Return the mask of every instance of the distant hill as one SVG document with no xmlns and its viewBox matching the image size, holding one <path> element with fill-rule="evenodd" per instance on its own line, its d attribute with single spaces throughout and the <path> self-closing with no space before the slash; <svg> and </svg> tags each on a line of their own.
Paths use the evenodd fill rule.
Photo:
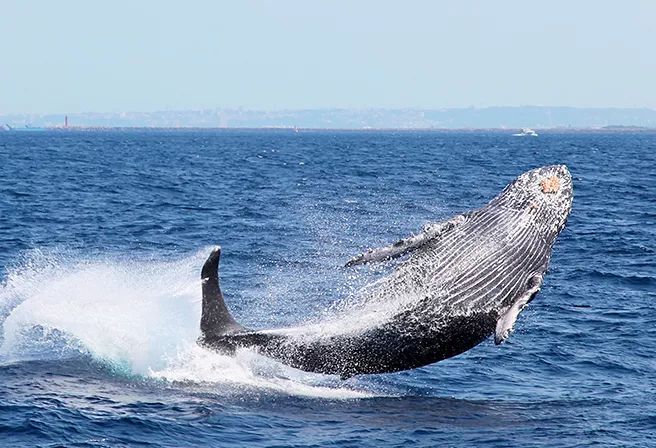
<svg viewBox="0 0 656 448">
<path fill-rule="evenodd" d="M 520 106 L 508 107 L 429 109 L 321 109 L 266 111 L 236 109 L 216 109 L 206 110 L 109 113 L 86 113 L 68 114 L 69 125 L 80 127 L 168 127 L 245 128 L 281 127 L 351 129 L 381 128 L 413 129 L 514 128 L 526 127 L 537 128 L 613 128 L 617 129 L 635 127 L 656 128 L 656 110 L 645 108 L 592 108 Z M 50 114 L 38 115 L 17 114 L 0 116 L 0 125 L 46 127 L 61 127 L 64 122 L 64 114 Z"/>
</svg>

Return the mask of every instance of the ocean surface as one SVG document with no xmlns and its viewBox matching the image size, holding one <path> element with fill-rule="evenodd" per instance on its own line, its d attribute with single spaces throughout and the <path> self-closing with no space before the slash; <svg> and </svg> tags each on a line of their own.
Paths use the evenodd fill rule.
<svg viewBox="0 0 656 448">
<path fill-rule="evenodd" d="M 0 132 L 0 445 L 21 447 L 222 446 L 276 447 L 291 446 L 367 447 L 392 446 L 656 446 L 656 133 L 544 133 L 536 138 L 519 138 L 508 133 L 280 131 Z M 298 371 L 244 350 L 229 358 L 196 347 L 200 311 L 200 268 L 213 244 L 222 245 L 221 278 L 228 305 L 241 323 L 258 329 L 315 321 L 394 265 L 343 269 L 344 262 L 369 247 L 390 243 L 419 230 L 424 225 L 485 204 L 516 176 L 529 169 L 554 162 L 567 164 L 574 178 L 574 206 L 567 226 L 557 241 L 543 290 L 520 316 L 514 333 L 501 347 L 488 340 L 463 355 L 419 369 L 391 374 L 354 377 L 348 380 Z"/>
</svg>

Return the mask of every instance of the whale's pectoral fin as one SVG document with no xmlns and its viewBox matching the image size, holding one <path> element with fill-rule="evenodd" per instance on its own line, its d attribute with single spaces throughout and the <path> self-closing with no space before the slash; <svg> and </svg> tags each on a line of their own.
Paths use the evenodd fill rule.
<svg viewBox="0 0 656 448">
<path fill-rule="evenodd" d="M 198 341 L 202 345 L 214 338 L 246 330 L 234 320 L 226 306 L 223 295 L 220 288 L 218 274 L 218 269 L 221 250 L 217 245 L 212 251 L 202 268 L 201 272 L 202 288 L 202 313 L 200 322 L 201 336 Z"/>
<path fill-rule="evenodd" d="M 391 245 L 386 247 L 371 249 L 366 252 L 352 258 L 346 263 L 345 267 L 349 267 L 367 263 L 388 260 L 400 257 L 406 253 L 417 249 L 433 239 L 443 236 L 465 220 L 464 215 L 458 215 L 446 221 L 426 225 L 421 232 L 415 235 L 402 239 Z"/>
<path fill-rule="evenodd" d="M 495 344 L 499 345 L 507 339 L 512 331 L 517 318 L 519 314 L 534 297 L 539 291 L 542 285 L 543 277 L 541 274 L 537 274 L 529 279 L 526 290 L 515 301 L 506 312 L 501 315 L 497 322 L 495 332 Z"/>
</svg>

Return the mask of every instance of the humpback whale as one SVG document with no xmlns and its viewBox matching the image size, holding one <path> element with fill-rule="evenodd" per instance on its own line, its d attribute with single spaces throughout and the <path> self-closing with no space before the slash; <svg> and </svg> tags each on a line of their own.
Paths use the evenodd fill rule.
<svg viewBox="0 0 656 448">
<path fill-rule="evenodd" d="M 350 309 L 325 322 L 278 329 L 256 330 L 245 328 L 234 319 L 227 308 L 219 283 L 218 269 L 221 250 L 216 246 L 202 268 L 202 311 L 198 345 L 223 353 L 231 353 L 240 348 L 251 348 L 263 355 L 304 371 L 339 375 L 344 379 L 360 374 L 385 373 L 421 367 L 462 353 L 477 345 L 493 334 L 497 345 L 508 338 L 519 314 L 540 290 L 556 238 L 564 227 L 572 206 L 572 179 L 566 165 L 551 165 L 531 170 L 519 176 L 485 206 L 427 226 L 420 232 L 386 247 L 369 250 L 349 260 L 347 267 L 404 257 L 390 274 L 364 289 L 361 309 Z"/>
</svg>

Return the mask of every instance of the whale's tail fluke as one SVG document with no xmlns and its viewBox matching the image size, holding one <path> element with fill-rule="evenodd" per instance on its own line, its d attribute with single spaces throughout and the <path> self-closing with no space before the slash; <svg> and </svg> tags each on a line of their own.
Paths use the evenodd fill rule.
<svg viewBox="0 0 656 448">
<path fill-rule="evenodd" d="M 215 338 L 238 332 L 246 331 L 244 327 L 237 323 L 232 316 L 226 306 L 223 295 L 220 288 L 218 274 L 218 267 L 220 258 L 221 248 L 217 245 L 210 254 L 201 271 L 202 289 L 202 313 L 200 322 L 201 336 L 199 339 L 199 343 L 207 342 Z"/>
</svg>

